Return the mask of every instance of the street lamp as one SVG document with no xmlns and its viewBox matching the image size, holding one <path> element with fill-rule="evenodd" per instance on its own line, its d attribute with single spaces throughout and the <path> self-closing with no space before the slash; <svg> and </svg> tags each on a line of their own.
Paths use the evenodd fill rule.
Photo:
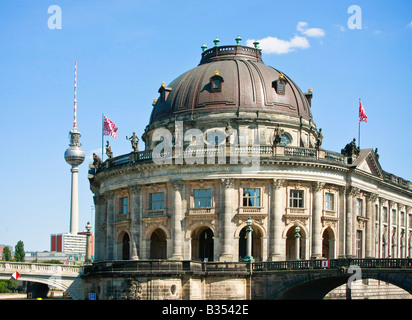
<svg viewBox="0 0 412 320">
<path fill-rule="evenodd" d="M 300 253 L 299 255 L 300 247 L 300 240 L 301 236 L 299 232 L 300 232 L 300 228 L 298 224 L 295 228 L 295 233 L 296 231 L 294 238 L 295 236 L 295 260 L 300 260 Z"/>
<path fill-rule="evenodd" d="M 252 221 L 250 217 L 249 216 L 246 222 L 248 227 L 247 226 L 246 233 L 246 255 L 243 261 L 248 262 L 254 261 L 254 259 L 252 255 L 251 256 L 252 250 L 252 232 L 253 230 L 251 226 L 252 225 Z"/>
<path fill-rule="evenodd" d="M 85 263 L 91 263 L 91 232 L 90 232 L 92 227 L 91 226 L 90 222 L 87 222 L 86 229 L 87 230 L 86 235 L 86 258 Z"/>
</svg>

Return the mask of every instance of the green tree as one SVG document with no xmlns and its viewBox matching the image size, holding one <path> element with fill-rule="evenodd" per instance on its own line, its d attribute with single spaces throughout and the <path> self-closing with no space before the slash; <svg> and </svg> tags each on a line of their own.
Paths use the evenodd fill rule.
<svg viewBox="0 0 412 320">
<path fill-rule="evenodd" d="M 24 243 L 20 240 L 15 247 L 15 255 L 14 257 L 15 261 L 20 262 L 24 262 L 25 260 Z"/>
<path fill-rule="evenodd" d="M 13 280 L 0 280 L 0 293 L 9 293 L 14 292 L 18 289 L 18 285 L 17 281 Z"/>
<path fill-rule="evenodd" d="M 4 246 L 3 253 L 3 260 L 7 261 L 11 261 L 12 257 L 12 255 L 9 247 L 7 245 L 5 248 Z"/>
</svg>

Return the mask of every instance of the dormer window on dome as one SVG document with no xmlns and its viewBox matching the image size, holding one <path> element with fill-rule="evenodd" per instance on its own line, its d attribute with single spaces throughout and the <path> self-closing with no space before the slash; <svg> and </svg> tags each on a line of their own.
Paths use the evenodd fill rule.
<svg viewBox="0 0 412 320">
<path fill-rule="evenodd" d="M 165 102 L 166 101 L 169 94 L 172 89 L 166 86 L 164 82 L 162 82 L 161 86 L 158 91 L 160 94 L 160 100 L 161 102 Z"/>
<path fill-rule="evenodd" d="M 283 74 L 284 73 L 280 73 L 278 79 L 272 82 L 272 85 L 275 89 L 276 93 L 280 95 L 284 95 L 285 94 L 285 90 L 287 82 Z"/>
<path fill-rule="evenodd" d="M 219 71 L 216 70 L 214 74 L 215 75 L 210 78 L 210 82 L 211 92 L 221 92 L 222 90 L 222 83 L 224 82 L 223 77 L 222 77 L 219 75 Z"/>
</svg>

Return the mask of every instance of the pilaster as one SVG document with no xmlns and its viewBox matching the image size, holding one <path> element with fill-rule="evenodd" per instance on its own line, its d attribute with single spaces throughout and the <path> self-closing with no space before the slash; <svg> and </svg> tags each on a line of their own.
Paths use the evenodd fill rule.
<svg viewBox="0 0 412 320">
<path fill-rule="evenodd" d="M 322 224 L 321 220 L 323 205 L 323 194 L 322 192 L 326 183 L 316 182 L 312 186 L 313 197 L 312 220 L 312 254 L 311 259 L 320 259 L 322 256 L 322 237 L 321 232 Z"/>
<path fill-rule="evenodd" d="M 284 260 L 285 257 L 282 257 L 282 252 L 281 248 L 282 244 L 282 223 L 283 209 L 284 207 L 282 194 L 284 179 L 273 179 L 272 184 L 272 195 L 271 199 L 270 220 L 270 258 L 271 261 L 277 261 Z"/>
<path fill-rule="evenodd" d="M 182 223 L 184 217 L 182 207 L 182 195 L 184 187 L 184 183 L 180 180 L 171 181 L 173 192 L 173 202 L 172 225 L 172 234 L 173 238 L 172 251 L 173 249 L 171 260 L 183 260 L 183 253 L 182 249 L 183 241 L 183 236 Z"/>
<path fill-rule="evenodd" d="M 225 178 L 221 180 L 221 186 L 223 190 L 223 214 L 221 219 L 223 236 L 222 237 L 222 250 L 221 254 L 219 258 L 220 261 L 233 261 L 233 244 L 232 246 L 233 238 L 233 229 L 232 220 L 234 213 L 233 203 L 234 199 L 234 178 Z"/>
</svg>

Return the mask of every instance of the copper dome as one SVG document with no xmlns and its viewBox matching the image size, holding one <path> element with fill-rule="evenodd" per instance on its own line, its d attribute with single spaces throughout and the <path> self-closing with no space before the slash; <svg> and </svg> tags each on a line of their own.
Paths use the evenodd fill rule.
<svg viewBox="0 0 412 320">
<path fill-rule="evenodd" d="M 312 119 L 309 94 L 304 94 L 292 80 L 279 71 L 263 63 L 260 49 L 237 45 L 232 46 L 216 46 L 203 52 L 200 64 L 196 67 L 186 72 L 174 80 L 168 85 L 163 84 L 159 90 L 160 96 L 153 104 L 153 109 L 150 120 L 151 125 L 157 121 L 181 115 L 227 111 L 255 111 L 277 114 L 283 114 Z M 281 81 L 284 85 L 279 93 L 277 86 Z M 215 91 L 214 80 L 220 81 L 219 86 Z"/>
</svg>

